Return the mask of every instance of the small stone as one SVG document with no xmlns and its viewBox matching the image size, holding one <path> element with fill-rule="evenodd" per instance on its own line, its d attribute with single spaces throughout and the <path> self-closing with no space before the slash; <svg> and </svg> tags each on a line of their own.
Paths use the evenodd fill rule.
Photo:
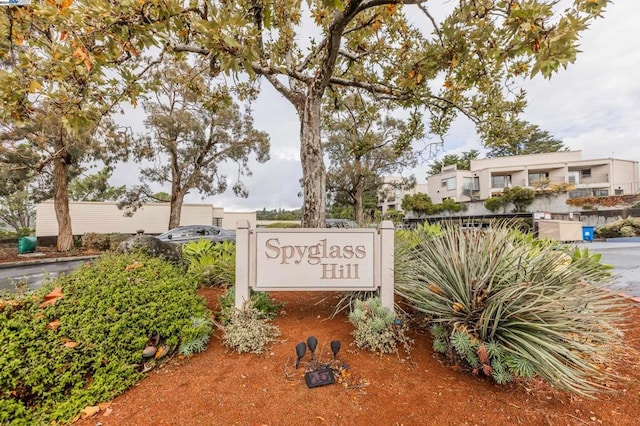
<svg viewBox="0 0 640 426">
<path fill-rule="evenodd" d="M 146 347 L 145 348 L 143 351 L 143 356 L 144 358 L 148 358 L 153 356 L 156 354 L 157 350 L 157 349 L 155 346 L 151 345 Z"/>
</svg>

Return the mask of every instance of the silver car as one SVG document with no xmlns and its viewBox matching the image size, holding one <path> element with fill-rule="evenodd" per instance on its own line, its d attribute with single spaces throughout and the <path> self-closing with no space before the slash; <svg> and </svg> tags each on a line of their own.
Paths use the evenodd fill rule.
<svg viewBox="0 0 640 426">
<path fill-rule="evenodd" d="M 185 243 L 202 239 L 208 240 L 214 243 L 225 241 L 230 241 L 235 242 L 235 231 L 231 231 L 217 226 L 199 225 L 188 225 L 186 226 L 181 226 L 170 230 L 158 236 L 161 241 L 179 243 Z"/>
</svg>

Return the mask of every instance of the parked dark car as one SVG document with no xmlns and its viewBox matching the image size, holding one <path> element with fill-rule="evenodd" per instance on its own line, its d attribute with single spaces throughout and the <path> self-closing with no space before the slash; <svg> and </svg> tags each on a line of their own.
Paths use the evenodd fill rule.
<svg viewBox="0 0 640 426">
<path fill-rule="evenodd" d="M 199 225 L 189 225 L 185 226 L 182 226 L 172 229 L 167 232 L 160 235 L 156 238 L 166 242 L 185 243 L 202 239 L 208 240 L 215 243 L 223 241 L 235 241 L 236 236 L 235 231 L 231 231 L 217 226 Z"/>
<path fill-rule="evenodd" d="M 326 219 L 325 224 L 326 228 L 358 228 L 358 227 L 357 223 L 351 220 L 345 219 Z"/>
</svg>

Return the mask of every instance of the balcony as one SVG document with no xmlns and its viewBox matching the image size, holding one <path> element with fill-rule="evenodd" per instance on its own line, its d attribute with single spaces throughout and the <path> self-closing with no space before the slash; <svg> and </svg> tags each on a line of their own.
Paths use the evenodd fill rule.
<svg viewBox="0 0 640 426">
<path fill-rule="evenodd" d="M 609 193 L 609 187 L 606 188 L 578 188 L 574 190 L 568 192 L 568 197 L 571 198 L 596 197 L 613 195 Z"/>
<path fill-rule="evenodd" d="M 570 174 L 567 178 L 567 182 L 570 183 L 581 186 L 583 185 L 604 184 L 609 184 L 609 174 L 599 174 L 584 176 L 579 176 Z"/>
</svg>

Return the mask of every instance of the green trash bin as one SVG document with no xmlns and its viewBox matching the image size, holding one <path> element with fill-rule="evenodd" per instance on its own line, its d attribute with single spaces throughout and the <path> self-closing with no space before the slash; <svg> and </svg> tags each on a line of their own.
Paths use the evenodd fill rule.
<svg viewBox="0 0 640 426">
<path fill-rule="evenodd" d="M 37 238 L 34 236 L 22 236 L 24 237 L 19 237 L 18 242 L 18 254 L 32 253 L 35 252 L 37 244 Z"/>
</svg>

